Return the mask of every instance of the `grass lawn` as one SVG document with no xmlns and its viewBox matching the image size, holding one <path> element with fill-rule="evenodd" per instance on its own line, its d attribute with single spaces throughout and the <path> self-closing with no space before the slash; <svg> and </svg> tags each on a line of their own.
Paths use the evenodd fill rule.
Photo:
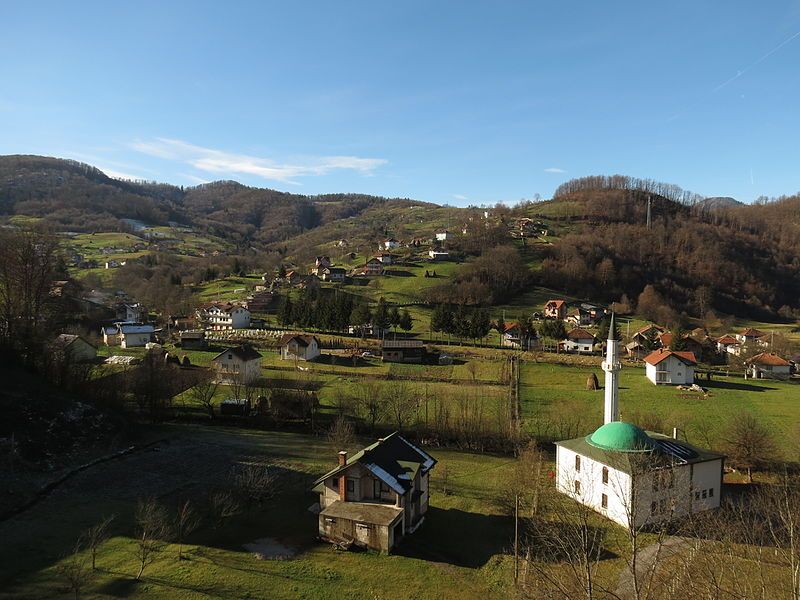
<svg viewBox="0 0 800 600">
<path fill-rule="evenodd" d="M 739 377 L 721 377 L 709 382 L 704 380 L 699 383 L 709 391 L 707 396 L 682 391 L 672 386 L 656 386 L 646 379 L 643 366 L 626 366 L 620 374 L 620 410 L 622 419 L 651 423 L 659 419 L 663 421 L 664 433 L 671 434 L 673 426 L 683 430 L 689 441 L 702 444 L 719 442 L 719 436 L 729 417 L 741 410 L 748 410 L 773 427 L 780 445 L 788 451 L 791 447 L 793 430 L 800 421 L 800 384 L 763 380 L 745 380 Z M 595 368 L 526 362 L 521 365 L 521 397 L 523 417 L 532 431 L 543 422 L 555 423 L 565 419 L 583 418 L 584 426 L 580 434 L 587 434 L 602 422 L 603 402 L 603 390 L 589 391 L 585 387 L 588 374 L 595 372 L 602 387 L 604 375 L 600 367 L 601 358 L 597 356 Z"/>
<path fill-rule="evenodd" d="M 328 598 L 339 595 L 357 599 L 392 598 L 505 598 L 510 577 L 511 518 L 502 515 L 496 501 L 498 482 L 511 466 L 508 458 L 441 450 L 433 453 L 448 473 L 448 496 L 441 493 L 435 478 L 428 519 L 422 527 L 405 541 L 396 555 L 384 556 L 372 553 L 341 553 L 315 541 L 316 517 L 306 510 L 316 499 L 307 490 L 312 479 L 335 463 L 335 447 L 307 435 L 186 426 L 163 426 L 150 433 L 166 440 L 155 451 L 138 453 L 82 472 L 29 511 L 0 525 L 0 598 L 48 598 L 63 594 L 64 583 L 57 568 L 81 531 L 105 515 L 114 513 L 113 537 L 100 548 L 97 572 L 82 597 L 175 598 Z M 229 466 L 242 460 L 270 460 L 287 470 L 280 494 L 266 506 L 235 517 L 219 528 L 203 527 L 189 539 L 188 560 L 178 562 L 176 546 L 165 547 L 138 583 L 133 580 L 137 568 L 132 537 L 136 499 L 153 495 L 170 507 L 187 497 L 201 507 L 209 487 L 225 483 Z M 261 537 L 275 538 L 299 551 L 293 559 L 279 561 L 259 560 L 241 546 Z"/>
</svg>

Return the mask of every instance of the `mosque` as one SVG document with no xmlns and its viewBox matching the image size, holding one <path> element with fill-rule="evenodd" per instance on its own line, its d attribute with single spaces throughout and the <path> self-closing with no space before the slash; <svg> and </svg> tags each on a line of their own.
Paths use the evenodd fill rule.
<svg viewBox="0 0 800 600">
<path fill-rule="evenodd" d="M 647 432 L 635 425 L 619 420 L 619 374 L 621 367 L 614 315 L 612 313 L 605 360 L 602 365 L 605 375 L 604 424 L 588 436 L 556 442 L 556 484 L 559 491 L 627 528 L 637 528 L 691 513 L 719 508 L 725 456 L 655 432 Z"/>
</svg>

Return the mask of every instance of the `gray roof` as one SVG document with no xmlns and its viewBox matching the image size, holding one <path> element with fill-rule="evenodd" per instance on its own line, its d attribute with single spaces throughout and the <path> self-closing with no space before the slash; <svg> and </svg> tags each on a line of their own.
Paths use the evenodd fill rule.
<svg viewBox="0 0 800 600">
<path fill-rule="evenodd" d="M 395 506 L 375 503 L 355 502 L 343 502 L 337 500 L 325 508 L 320 514 L 325 517 L 333 518 L 337 518 L 383 526 L 387 526 L 402 516 L 403 509 Z"/>
<path fill-rule="evenodd" d="M 588 440 L 589 436 L 556 442 L 556 446 L 561 446 L 603 464 L 629 474 L 634 474 L 665 467 L 675 464 L 693 464 L 724 458 L 724 454 L 697 447 L 682 440 L 678 440 L 656 432 L 646 431 L 647 435 L 653 440 L 655 449 L 651 451 L 631 453 L 603 449 L 593 445 Z"/>
<path fill-rule="evenodd" d="M 122 334 L 144 334 L 148 333 L 151 334 L 155 332 L 155 329 L 153 325 L 147 325 L 141 324 L 129 325 L 120 325 L 119 329 Z"/>
<path fill-rule="evenodd" d="M 225 349 L 210 360 L 215 361 L 222 356 L 226 354 L 232 354 L 243 361 L 257 360 L 263 357 L 262 355 L 249 345 L 242 345 L 236 347 Z"/>
</svg>

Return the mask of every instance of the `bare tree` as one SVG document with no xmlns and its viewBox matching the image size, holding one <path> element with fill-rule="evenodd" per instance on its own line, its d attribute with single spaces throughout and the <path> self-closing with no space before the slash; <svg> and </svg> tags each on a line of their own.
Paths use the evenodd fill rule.
<svg viewBox="0 0 800 600">
<path fill-rule="evenodd" d="M 136 552 L 139 568 L 136 580 L 140 580 L 147 566 L 153 562 L 158 554 L 163 548 L 169 535 L 169 520 L 166 509 L 154 497 L 138 501 L 135 518 L 137 523 L 136 538 Z"/>
<path fill-rule="evenodd" d="M 96 570 L 96 559 L 99 548 L 109 537 L 110 533 L 109 529 L 112 522 L 115 518 L 115 514 L 105 518 L 95 525 L 89 528 L 83 535 L 86 545 L 90 552 L 91 558 L 91 566 L 92 570 Z"/>
<path fill-rule="evenodd" d="M 83 555 L 80 539 L 75 545 L 71 554 L 59 566 L 58 570 L 67 583 L 69 591 L 73 592 L 75 600 L 78 600 L 82 591 L 91 577 L 91 570 L 88 564 L 87 558 Z"/>
<path fill-rule="evenodd" d="M 385 394 L 385 404 L 388 412 L 394 421 L 398 430 L 402 430 L 411 416 L 415 411 L 419 403 L 418 399 L 410 390 L 408 384 L 404 381 L 392 382 Z"/>
<path fill-rule="evenodd" d="M 218 389 L 219 385 L 213 373 L 209 371 L 203 374 L 198 381 L 189 391 L 189 395 L 192 400 L 204 408 L 212 421 L 215 417 L 214 406 L 214 402 Z"/>
<path fill-rule="evenodd" d="M 210 493 L 208 500 L 208 505 L 209 515 L 216 528 L 220 527 L 230 518 L 241 512 L 241 506 L 239 502 L 229 490 L 217 490 Z"/>
<path fill-rule="evenodd" d="M 334 421 L 328 431 L 328 439 L 334 446 L 338 450 L 348 450 L 354 446 L 356 441 L 355 432 L 352 423 L 342 416 L 338 416 Z"/>
<path fill-rule="evenodd" d="M 382 386 L 377 380 L 371 379 L 367 379 L 362 381 L 357 389 L 357 402 L 358 412 L 362 419 L 368 423 L 371 431 L 374 431 L 376 424 L 383 416 L 385 409 L 385 404 L 382 398 Z"/>
<path fill-rule="evenodd" d="M 251 504 L 261 505 L 276 495 L 279 489 L 281 470 L 273 464 L 249 463 L 234 467 L 231 472 L 231 479 L 235 488 L 244 502 Z"/>
<path fill-rule="evenodd" d="M 200 526 L 200 519 L 188 498 L 178 506 L 175 522 L 175 529 L 176 541 L 178 544 L 178 560 L 183 560 L 183 547 L 185 539 Z"/>
<path fill-rule="evenodd" d="M 777 458 L 778 451 L 777 446 L 771 430 L 749 412 L 739 412 L 732 417 L 723 436 L 727 456 L 730 463 L 736 467 L 747 470 L 748 483 L 752 483 L 752 470 L 762 468 Z"/>
</svg>

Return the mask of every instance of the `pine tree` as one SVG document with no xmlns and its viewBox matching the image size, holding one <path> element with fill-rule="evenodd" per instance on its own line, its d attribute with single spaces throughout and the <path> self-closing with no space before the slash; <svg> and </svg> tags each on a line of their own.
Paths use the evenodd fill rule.
<svg viewBox="0 0 800 600">
<path fill-rule="evenodd" d="M 288 326 L 293 323 L 293 306 L 290 297 L 287 295 L 283 304 L 281 310 L 279 317 L 280 323 L 284 326 Z"/>
<path fill-rule="evenodd" d="M 281 264 L 278 271 L 278 277 L 281 279 L 285 279 L 287 272 L 285 266 Z"/>
<path fill-rule="evenodd" d="M 400 328 L 404 330 L 405 332 L 409 332 L 413 327 L 413 320 L 408 310 L 404 310 L 401 315 L 399 324 Z"/>
<path fill-rule="evenodd" d="M 373 321 L 373 325 L 377 332 L 382 334 L 384 330 L 388 329 L 391 323 L 389 315 L 389 311 L 384 298 L 381 297 L 376 308 Z"/>
</svg>

